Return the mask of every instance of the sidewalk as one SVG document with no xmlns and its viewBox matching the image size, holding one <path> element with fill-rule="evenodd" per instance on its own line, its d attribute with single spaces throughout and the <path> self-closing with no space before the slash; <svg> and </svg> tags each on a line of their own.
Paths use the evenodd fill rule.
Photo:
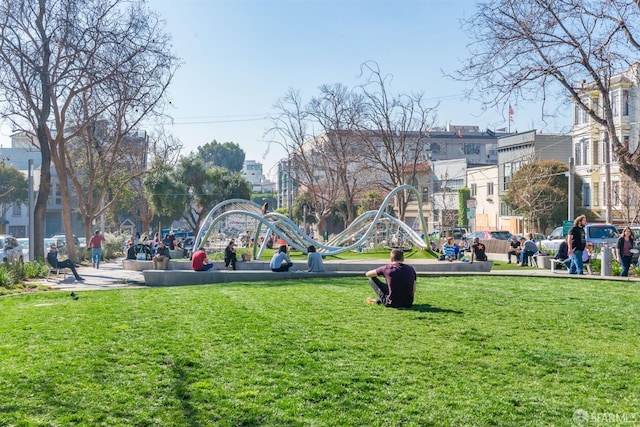
<svg viewBox="0 0 640 427">
<path fill-rule="evenodd" d="M 101 263 L 99 269 L 95 269 L 90 266 L 81 266 L 77 268 L 78 274 L 86 280 L 80 282 L 76 282 L 73 274 L 67 274 L 66 280 L 52 278 L 50 281 L 43 281 L 43 284 L 47 285 L 56 290 L 106 290 L 126 288 L 137 288 L 144 287 L 144 278 L 141 271 L 131 271 L 123 269 L 122 259 L 120 258 L 115 260 Z"/>
</svg>

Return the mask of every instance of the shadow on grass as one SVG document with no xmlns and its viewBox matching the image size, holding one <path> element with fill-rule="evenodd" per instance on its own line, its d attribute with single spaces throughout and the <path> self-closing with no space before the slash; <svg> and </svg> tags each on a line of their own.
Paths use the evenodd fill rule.
<svg viewBox="0 0 640 427">
<path fill-rule="evenodd" d="M 420 312 L 439 313 L 444 313 L 463 314 L 462 311 L 446 309 L 433 306 L 429 304 L 415 304 L 410 308 L 405 308 L 400 310 L 416 311 Z"/>
</svg>

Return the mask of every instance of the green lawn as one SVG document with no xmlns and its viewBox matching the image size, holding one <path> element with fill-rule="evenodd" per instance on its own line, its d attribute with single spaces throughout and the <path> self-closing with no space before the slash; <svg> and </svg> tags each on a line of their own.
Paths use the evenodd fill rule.
<svg viewBox="0 0 640 427">
<path fill-rule="evenodd" d="M 568 426 L 597 421 L 602 425 L 618 425 L 623 421 L 640 422 L 639 291 L 635 283 L 560 279 L 469 276 L 419 279 L 415 308 L 398 310 L 364 304 L 365 297 L 374 295 L 363 278 L 218 285 L 190 287 L 81 292 L 75 301 L 67 293 L 51 292 L 0 298 L 0 426 L 459 426 Z"/>
</svg>

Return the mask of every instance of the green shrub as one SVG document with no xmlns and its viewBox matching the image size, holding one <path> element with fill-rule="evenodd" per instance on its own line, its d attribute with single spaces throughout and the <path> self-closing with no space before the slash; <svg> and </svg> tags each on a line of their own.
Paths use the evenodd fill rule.
<svg viewBox="0 0 640 427">
<path fill-rule="evenodd" d="M 18 280 L 15 275 L 15 271 L 12 267 L 13 264 L 0 264 L 0 286 L 10 289 L 18 282 Z"/>
<path fill-rule="evenodd" d="M 34 262 L 24 263 L 24 275 L 26 279 L 42 278 L 47 276 L 48 272 L 48 267 L 44 262 L 40 261 L 36 261 Z"/>
</svg>

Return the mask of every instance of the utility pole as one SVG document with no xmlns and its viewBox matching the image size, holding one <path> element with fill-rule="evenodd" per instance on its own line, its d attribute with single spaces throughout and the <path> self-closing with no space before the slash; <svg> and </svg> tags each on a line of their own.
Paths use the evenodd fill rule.
<svg viewBox="0 0 640 427">
<path fill-rule="evenodd" d="M 574 158 L 570 156 L 569 160 L 568 183 L 568 220 L 572 221 L 574 218 L 574 202 L 575 204 L 574 197 L 574 179 L 575 167 Z"/>
<path fill-rule="evenodd" d="M 611 195 L 612 193 L 611 176 L 610 153 L 610 146 L 609 133 L 605 131 L 604 138 L 604 154 L 605 186 L 604 190 L 605 194 L 605 223 L 611 223 L 612 217 L 611 201 L 612 201 Z"/>
</svg>

